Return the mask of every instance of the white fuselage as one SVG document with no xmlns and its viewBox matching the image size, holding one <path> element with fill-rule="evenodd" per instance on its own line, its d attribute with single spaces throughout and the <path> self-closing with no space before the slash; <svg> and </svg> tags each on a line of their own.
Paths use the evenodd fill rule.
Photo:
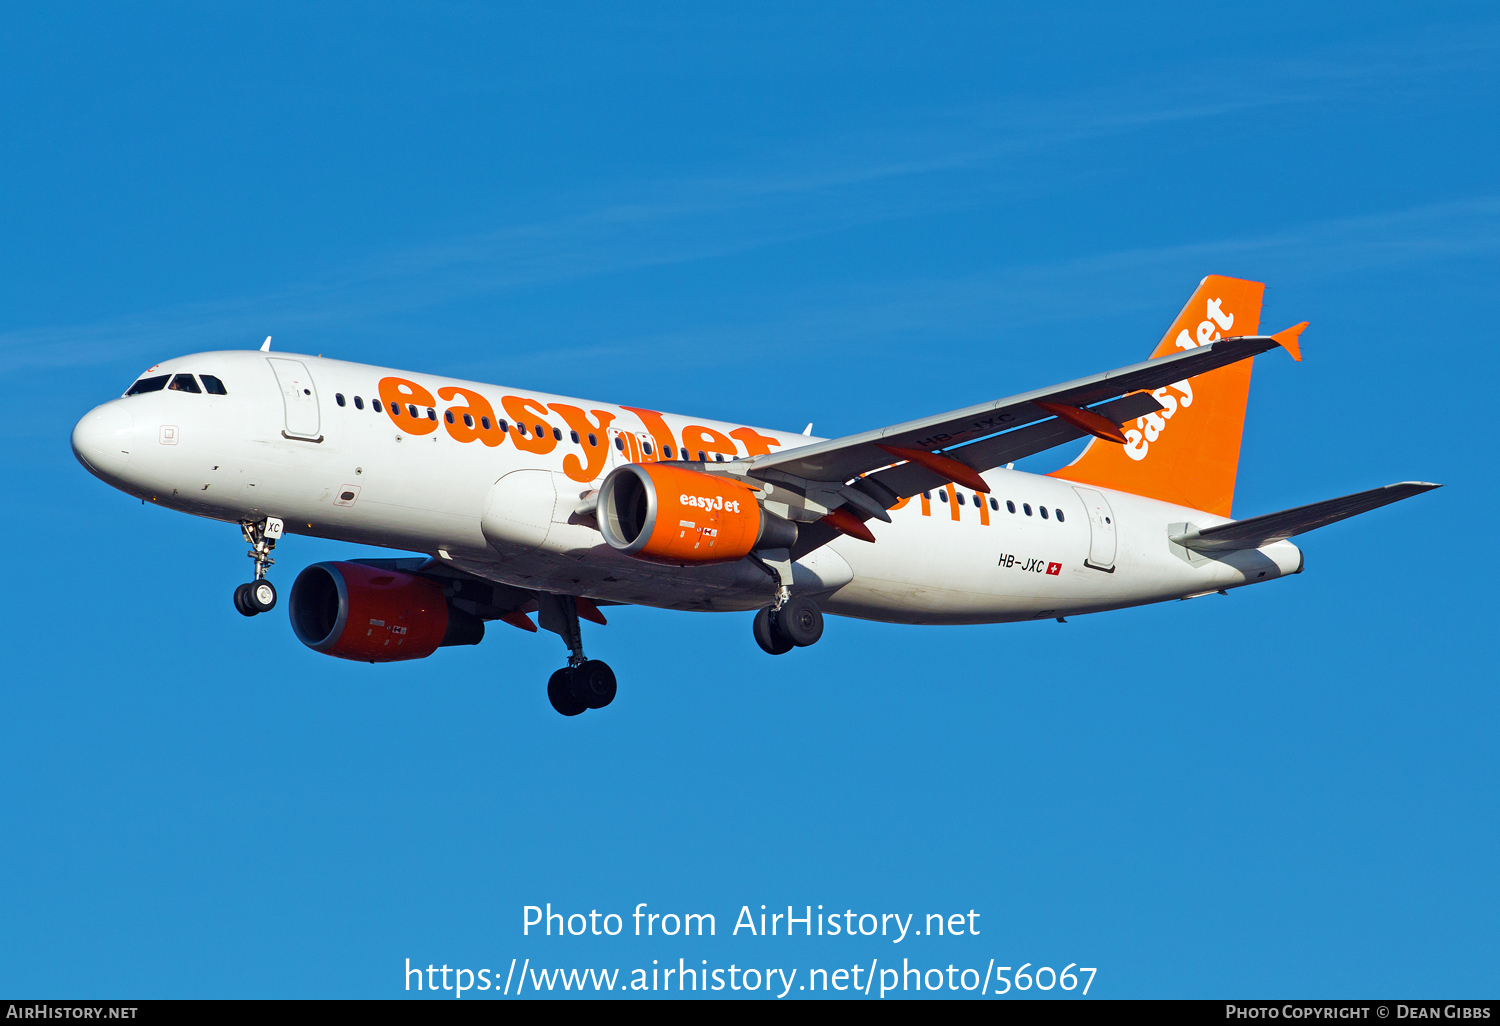
<svg viewBox="0 0 1500 1026">
<path fill-rule="evenodd" d="M 751 454 L 746 442 L 778 452 L 821 439 L 665 413 L 656 425 L 620 406 L 295 354 L 229 351 L 168 360 L 147 374 L 213 374 L 225 383 L 227 396 L 164 390 L 114 400 L 85 415 L 73 433 L 74 451 L 93 473 L 116 488 L 162 506 L 231 523 L 279 516 L 289 532 L 428 554 L 478 576 L 522 588 L 674 609 L 751 610 L 770 604 L 776 591 L 771 577 L 749 561 L 685 568 L 645 563 L 606 546 L 591 517 L 575 512 L 581 498 L 622 463 L 660 459 L 665 429 L 675 446 L 717 437 L 724 460 Z M 1224 518 L 1134 495 L 1021 472 L 997 470 L 983 474 L 995 500 L 950 488 L 911 498 L 891 512 L 893 523 L 870 522 L 876 544 L 841 536 L 796 563 L 794 591 L 814 597 L 828 613 L 891 622 L 931 624 L 989 623 L 1063 616 L 1210 593 L 1301 571 L 1302 553 L 1289 542 L 1208 557 L 1171 545 L 1168 534 L 1225 523 Z M 436 397 L 455 388 L 483 396 L 497 419 L 526 423 L 531 445 L 538 448 L 537 427 L 553 439 L 551 452 L 524 451 L 513 430 L 496 444 L 465 440 L 461 413 L 451 427 L 445 413 L 468 402 L 463 395 L 431 405 L 437 420 L 374 411 L 382 380 L 396 376 L 418 384 Z M 574 442 L 560 405 L 609 423 Z"/>
</svg>

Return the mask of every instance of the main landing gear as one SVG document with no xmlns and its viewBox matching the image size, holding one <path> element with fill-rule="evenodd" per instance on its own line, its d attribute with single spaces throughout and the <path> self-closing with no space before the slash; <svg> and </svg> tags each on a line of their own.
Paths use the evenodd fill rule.
<svg viewBox="0 0 1500 1026">
<path fill-rule="evenodd" d="M 577 597 L 544 593 L 539 595 L 539 620 L 541 628 L 558 633 L 570 649 L 569 665 L 553 673 L 548 683 L 548 698 L 556 711 L 565 716 L 575 716 L 589 709 L 599 709 L 611 704 L 617 692 L 617 680 L 611 668 L 604 662 L 587 658 L 582 649 Z"/>
<path fill-rule="evenodd" d="M 277 603 L 277 590 L 265 576 L 268 568 L 276 562 L 269 556 L 277 541 L 282 537 L 284 525 L 279 518 L 269 517 L 261 521 L 241 523 L 242 534 L 252 549 L 246 554 L 255 561 L 255 579 L 236 588 L 234 594 L 234 603 L 237 610 L 247 617 L 270 611 Z"/>
<path fill-rule="evenodd" d="M 767 654 L 778 655 L 788 652 L 793 648 L 810 646 L 820 640 L 823 630 L 823 617 L 820 609 L 812 600 L 805 597 L 786 598 L 780 605 L 761 609 L 756 615 L 753 624 L 753 633 L 758 644 Z"/>
</svg>

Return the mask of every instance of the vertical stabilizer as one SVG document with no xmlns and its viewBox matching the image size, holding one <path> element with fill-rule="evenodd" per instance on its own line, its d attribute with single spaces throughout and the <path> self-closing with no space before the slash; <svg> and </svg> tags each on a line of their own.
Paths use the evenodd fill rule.
<svg viewBox="0 0 1500 1026">
<path fill-rule="evenodd" d="M 1253 360 L 1247 360 L 1164 387 L 1152 393 L 1165 409 L 1123 425 L 1127 445 L 1092 440 L 1076 460 L 1050 476 L 1159 499 L 1230 518 Z M 1151 355 L 1155 358 L 1225 337 L 1258 334 L 1264 284 L 1212 274 L 1205 278 Z"/>
</svg>

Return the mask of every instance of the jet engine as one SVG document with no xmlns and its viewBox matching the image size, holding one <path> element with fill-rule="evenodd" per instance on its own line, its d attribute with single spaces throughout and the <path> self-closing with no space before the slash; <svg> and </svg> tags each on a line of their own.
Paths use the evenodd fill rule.
<svg viewBox="0 0 1500 1026">
<path fill-rule="evenodd" d="M 299 640 L 316 651 L 341 658 L 375 663 L 425 658 L 442 646 L 477 644 L 484 637 L 484 621 L 450 605 L 439 586 L 422 577 L 355 563 L 327 562 L 307 566 L 297 577 L 290 592 L 289 609 L 291 624 Z"/>
<path fill-rule="evenodd" d="M 760 548 L 789 548 L 797 539 L 795 523 L 763 513 L 751 488 L 737 481 L 661 463 L 624 465 L 614 470 L 601 485 L 596 511 L 601 534 L 612 548 L 642 560 L 680 566 L 733 562 Z"/>
</svg>

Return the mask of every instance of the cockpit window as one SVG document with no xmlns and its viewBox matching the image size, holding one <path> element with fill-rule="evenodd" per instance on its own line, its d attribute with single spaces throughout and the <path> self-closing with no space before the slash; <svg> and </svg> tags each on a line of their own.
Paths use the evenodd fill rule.
<svg viewBox="0 0 1500 1026">
<path fill-rule="evenodd" d="M 160 375 L 138 379 L 124 395 L 129 396 L 162 390 L 168 382 L 170 375 Z"/>
<path fill-rule="evenodd" d="M 204 374 L 200 376 L 204 389 L 208 394 L 217 395 L 227 395 L 227 391 L 221 380 L 215 376 Z"/>
<path fill-rule="evenodd" d="M 168 389 L 196 394 L 201 394 L 201 390 L 197 382 L 191 374 L 180 374 L 175 375 L 168 387 Z"/>
</svg>

